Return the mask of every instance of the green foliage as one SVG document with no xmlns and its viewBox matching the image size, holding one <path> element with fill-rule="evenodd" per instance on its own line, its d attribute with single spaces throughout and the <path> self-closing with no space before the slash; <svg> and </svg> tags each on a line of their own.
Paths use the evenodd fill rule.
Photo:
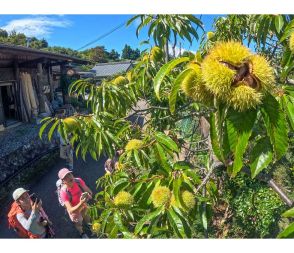
<svg viewBox="0 0 294 253">
<path fill-rule="evenodd" d="M 0 29 L 0 42 L 3 43 L 16 45 L 23 46 L 27 46 L 31 48 L 39 49 L 43 49 L 48 47 L 48 42 L 44 39 L 38 39 L 35 37 L 28 37 L 23 33 L 18 33 L 14 31 L 13 31 L 9 33 L 5 30 L 4 29 Z"/>
<path fill-rule="evenodd" d="M 282 112 L 279 104 L 273 96 L 269 95 L 265 97 L 263 109 L 261 111 L 263 116 L 267 131 L 271 141 L 276 158 L 278 160 L 286 153 L 288 146 L 288 142 L 287 127 L 284 113 Z"/>
<path fill-rule="evenodd" d="M 273 154 L 269 140 L 269 138 L 265 137 L 263 138 L 258 140 L 255 146 L 252 151 L 250 159 L 251 161 L 251 166 L 250 164 L 252 178 L 253 178 L 269 165 L 273 158 Z"/>
<path fill-rule="evenodd" d="M 141 19 L 141 23 L 138 27 L 136 33 L 137 37 L 143 27 L 149 25 L 148 36 L 152 35 L 155 43 L 161 47 L 163 45 L 162 41 L 171 37 L 171 36 L 178 35 L 182 38 L 187 39 L 192 44 L 192 40 L 191 35 L 195 36 L 196 39 L 198 39 L 198 35 L 196 31 L 191 24 L 194 24 L 202 28 L 202 22 L 198 19 L 191 15 L 153 15 L 155 16 L 149 15 L 137 15 L 128 21 L 127 25 L 129 25 L 137 19 Z"/>
<path fill-rule="evenodd" d="M 97 203 L 92 209 L 96 209 L 96 212 L 92 210 L 92 214 L 93 218 L 98 219 L 93 215 L 96 213 L 100 214 L 102 224 L 101 229 L 102 233 L 106 233 L 109 238 L 109 233 L 113 228 L 113 224 L 111 222 L 115 213 L 121 217 L 123 227 L 117 227 L 118 231 L 122 232 L 122 236 L 126 238 L 124 231 L 129 236 L 140 238 L 162 238 L 177 237 L 182 238 L 191 237 L 191 227 L 196 218 L 195 214 L 196 210 L 191 204 L 191 197 L 195 195 L 192 193 L 199 181 L 199 177 L 196 170 L 192 170 L 187 164 L 182 164 L 176 163 L 163 170 L 160 169 L 160 163 L 154 159 L 150 159 L 152 162 L 152 167 L 157 167 L 157 170 L 133 170 L 127 161 L 123 163 L 125 168 L 115 172 L 111 175 L 107 174 L 96 182 L 98 186 L 103 185 L 105 189 L 95 196 Z M 116 195 L 118 191 L 125 191 L 131 193 L 134 200 L 133 206 L 129 209 L 121 208 L 113 204 L 116 200 Z M 174 202 L 171 202 L 171 193 L 177 196 L 184 190 L 190 191 L 189 200 L 189 208 L 182 207 L 180 197 L 175 198 Z M 168 199 L 164 201 L 165 205 L 153 205 L 152 201 L 160 201 L 160 194 L 154 195 L 156 191 L 162 190 L 168 191 Z M 128 158 L 124 157 L 120 161 Z M 187 196 L 184 196 L 186 202 Z"/>
<path fill-rule="evenodd" d="M 69 101 L 70 104 L 76 109 L 85 109 L 87 108 L 85 100 L 82 99 L 78 97 L 72 96 L 70 96 Z"/>
<path fill-rule="evenodd" d="M 228 111 L 227 125 L 227 130 L 232 134 L 228 134 L 228 140 L 230 144 L 231 150 L 234 155 L 234 161 L 232 171 L 232 175 L 234 176 L 242 169 L 243 165 L 243 156 L 246 150 L 250 136 L 251 136 L 253 126 L 255 122 L 257 113 L 256 110 L 250 110 L 243 112 L 236 112 L 232 110 Z"/>
<path fill-rule="evenodd" d="M 159 100 L 160 98 L 160 97 L 159 93 L 161 84 L 164 79 L 165 76 L 174 68 L 179 64 L 183 63 L 184 62 L 189 61 L 189 58 L 187 57 L 182 57 L 184 58 L 179 58 L 171 61 L 162 66 L 160 70 L 155 77 L 154 84 L 154 90 L 156 95 Z"/>
<path fill-rule="evenodd" d="M 198 34 L 194 27 L 202 27 L 201 21 L 191 15 L 136 15 L 127 24 L 133 23 L 138 18 L 141 22 L 137 29 L 137 34 L 148 25 L 148 34 L 161 49 L 155 48 L 143 53 L 132 70 L 127 73 L 103 82 L 99 87 L 86 80 L 77 80 L 70 85 L 69 94 L 83 98 L 92 113 L 88 115 L 75 115 L 66 119 L 46 118 L 40 130 L 40 138 L 45 131 L 50 139 L 56 130 L 76 147 L 76 154 L 85 158 L 87 152 L 96 160 L 103 154 L 112 158 L 117 150 L 122 151 L 114 171 L 107 173 L 96 181 L 99 191 L 95 196 L 95 204 L 90 207 L 91 218 L 99 225 L 97 232 L 98 237 L 117 238 L 186 238 L 212 236 L 214 232 L 212 226 L 217 220 L 213 213 L 217 208 L 220 200 L 227 204 L 226 212 L 232 212 L 232 219 L 228 218 L 228 237 L 274 237 L 279 233 L 278 224 L 281 212 L 286 208 L 277 195 L 257 179 L 260 172 L 269 173 L 275 177 L 277 172 L 280 180 L 290 185 L 290 193 L 292 176 L 288 177 L 291 161 L 286 157 L 292 152 L 293 108 L 293 89 L 284 83 L 292 72 L 292 60 L 287 43 L 265 46 L 272 39 L 282 39 L 291 22 L 290 16 L 272 15 L 230 15 L 215 22 L 216 31 L 213 37 L 203 39 L 196 56 L 183 57 L 168 61 L 168 53 L 165 47 L 165 54 L 161 51 L 168 41 L 176 42 L 178 38 L 185 39 L 191 43 L 193 38 L 198 39 Z M 260 95 L 260 101 L 248 110 L 240 112 L 233 109 L 233 105 L 224 98 L 214 96 L 203 106 L 191 96 L 187 97 L 179 88 L 183 79 L 196 64 L 199 68 L 200 84 L 208 89 L 208 85 L 201 80 L 203 59 L 218 40 L 242 40 L 246 39 L 271 60 L 277 75 L 284 86 L 277 82 L 272 84 L 274 88 Z M 229 69 L 232 76 L 227 83 L 229 93 L 239 85 L 245 85 L 249 88 L 259 90 L 261 81 L 254 75 L 250 61 L 240 67 L 234 66 L 229 62 L 215 62 Z M 85 53 L 97 61 L 105 60 L 105 48 L 98 47 Z M 227 172 L 214 171 L 214 165 L 220 161 Z M 165 198 L 155 193 L 157 189 L 165 189 Z M 249 167 L 251 171 L 251 178 L 242 174 Z M 279 166 L 287 158 L 287 162 L 280 174 Z M 140 117 L 144 117 L 144 125 L 135 123 Z M 214 174 L 223 174 L 223 178 L 217 178 Z M 188 84 L 196 91 L 195 83 Z M 146 107 L 138 107 L 142 102 L 146 103 Z M 243 101 L 252 97 L 244 95 Z M 283 236 L 291 234 L 288 229 Z M 208 74 L 211 66 L 207 64 Z M 130 48 L 126 45 L 126 53 Z M 216 75 L 213 80 L 219 80 Z M 113 51 L 114 59 L 117 54 Z M 267 66 L 262 67 L 272 70 Z"/>
<path fill-rule="evenodd" d="M 71 56 L 76 57 L 82 57 L 81 53 L 79 51 L 71 49 L 72 48 L 68 48 L 57 46 L 51 46 L 49 47 L 48 47 L 44 50 L 49 51 L 54 53 L 58 53 Z"/>
<path fill-rule="evenodd" d="M 140 56 L 140 50 L 138 49 L 133 50 L 130 46 L 126 44 L 122 51 L 122 59 L 135 60 L 137 60 Z"/>
<path fill-rule="evenodd" d="M 278 238 L 294 238 L 294 223 L 291 223 L 285 230 L 278 235 Z"/>
<path fill-rule="evenodd" d="M 162 50 L 164 47 L 172 38 L 177 42 L 178 35 L 182 39 L 187 39 L 191 44 L 194 37 L 197 41 L 199 38 L 196 28 L 195 30 L 194 25 L 203 29 L 203 24 L 199 19 L 192 15 L 136 15 L 127 22 L 128 26 L 134 22 L 139 19 L 141 22 L 137 28 L 136 33 L 137 37 L 142 29 L 145 27 L 148 27 L 148 35 L 149 39 L 152 36 L 156 46 L 159 46 Z M 167 57 L 169 56 L 168 47 L 164 50 Z"/>
<path fill-rule="evenodd" d="M 226 181 L 223 192 L 232 210 L 232 216 L 231 229 L 228 236 L 237 238 L 241 237 L 250 238 L 274 238 L 278 232 L 278 224 L 281 212 L 287 208 L 279 198 L 267 185 L 251 179 L 247 176 L 242 176 L 240 175 L 233 179 Z"/>
</svg>

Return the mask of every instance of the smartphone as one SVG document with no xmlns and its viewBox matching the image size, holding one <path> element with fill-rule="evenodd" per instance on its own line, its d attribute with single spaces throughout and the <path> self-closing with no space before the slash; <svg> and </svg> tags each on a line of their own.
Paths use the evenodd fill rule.
<svg viewBox="0 0 294 253">
<path fill-rule="evenodd" d="M 34 193 L 30 195 L 30 197 L 33 203 L 37 202 L 38 203 L 39 203 L 41 199 Z"/>
<path fill-rule="evenodd" d="M 88 192 L 83 192 L 81 196 L 81 198 L 87 198 L 88 196 Z"/>
</svg>

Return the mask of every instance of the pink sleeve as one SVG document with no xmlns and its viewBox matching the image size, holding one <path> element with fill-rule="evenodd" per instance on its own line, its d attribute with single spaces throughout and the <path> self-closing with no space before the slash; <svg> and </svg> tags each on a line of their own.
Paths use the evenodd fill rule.
<svg viewBox="0 0 294 253">
<path fill-rule="evenodd" d="M 70 201 L 68 195 L 65 191 L 66 190 L 61 189 L 60 192 L 60 197 L 63 202 L 67 202 L 68 201 L 69 202 Z"/>
<path fill-rule="evenodd" d="M 76 178 L 80 181 L 81 186 L 84 187 L 86 185 L 84 181 L 80 178 Z"/>
</svg>

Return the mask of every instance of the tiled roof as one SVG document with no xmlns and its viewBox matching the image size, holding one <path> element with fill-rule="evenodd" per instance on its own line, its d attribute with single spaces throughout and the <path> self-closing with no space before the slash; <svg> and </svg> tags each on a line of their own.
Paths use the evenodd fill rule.
<svg viewBox="0 0 294 253">
<path fill-rule="evenodd" d="M 91 69 L 94 71 L 95 71 L 97 77 L 106 77 L 110 76 L 127 71 L 133 66 L 133 62 L 131 61 L 127 61 L 129 62 L 117 62 L 103 63 L 97 64 Z"/>
</svg>

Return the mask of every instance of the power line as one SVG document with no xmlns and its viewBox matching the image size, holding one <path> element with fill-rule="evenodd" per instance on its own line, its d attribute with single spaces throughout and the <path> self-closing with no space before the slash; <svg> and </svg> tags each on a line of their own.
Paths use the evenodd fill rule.
<svg viewBox="0 0 294 253">
<path fill-rule="evenodd" d="M 78 49 L 76 50 L 78 51 L 89 46 L 90 45 L 97 42 L 98 41 L 104 38 L 114 32 L 119 29 L 125 25 L 126 21 L 124 21 L 124 22 L 117 26 L 113 28 L 113 29 L 106 33 L 100 36 L 94 40 L 86 44 Z"/>
</svg>

